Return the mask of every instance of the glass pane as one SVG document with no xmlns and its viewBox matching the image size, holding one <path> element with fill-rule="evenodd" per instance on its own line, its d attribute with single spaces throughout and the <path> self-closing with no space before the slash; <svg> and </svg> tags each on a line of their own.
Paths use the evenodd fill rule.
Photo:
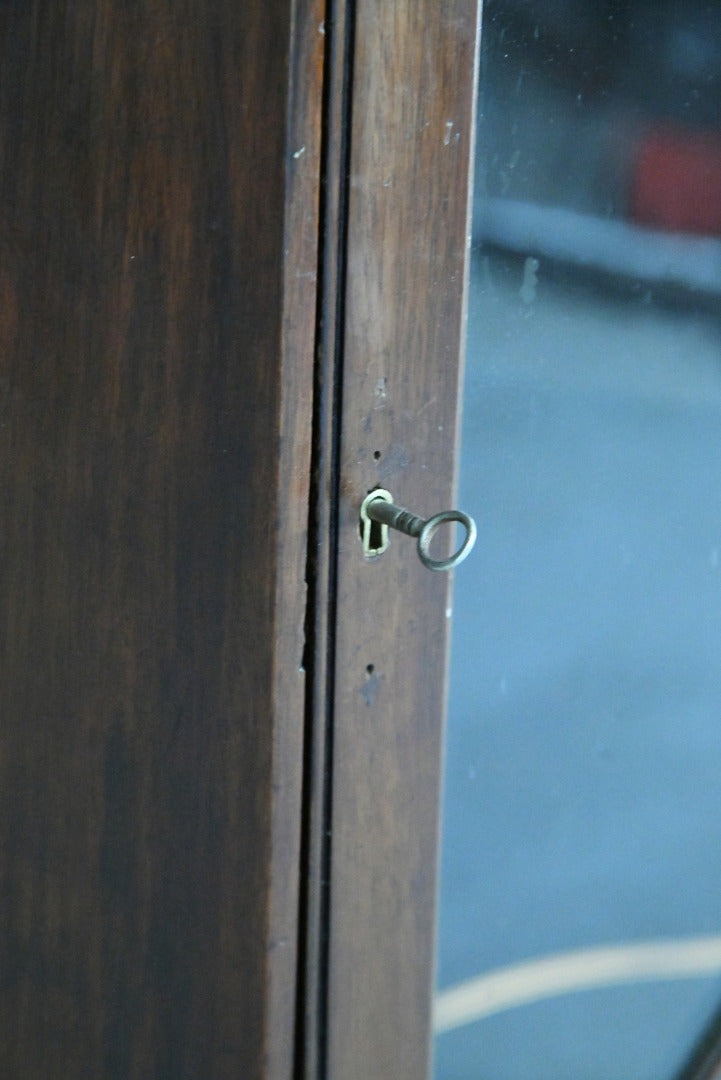
<svg viewBox="0 0 721 1080">
<path fill-rule="evenodd" d="M 435 1080 L 673 1080 L 721 1001 L 721 859 L 717 855 L 721 797 L 721 5 L 661 0 L 489 0 L 485 3 L 468 353 L 459 505 L 477 517 L 477 551 L 456 573 L 440 910 Z"/>
</svg>

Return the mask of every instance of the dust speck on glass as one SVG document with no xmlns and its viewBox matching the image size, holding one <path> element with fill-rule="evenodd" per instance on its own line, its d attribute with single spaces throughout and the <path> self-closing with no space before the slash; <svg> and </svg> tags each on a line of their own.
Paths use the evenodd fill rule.
<svg viewBox="0 0 721 1080">
<path fill-rule="evenodd" d="M 670 1080 L 721 1076 L 721 565 L 721 4 L 688 0 L 487 0 L 484 4 L 469 325 L 459 503 L 479 522 L 479 552 L 460 570 L 455 595 L 444 807 L 435 1028 L 435 1080 Z"/>
</svg>

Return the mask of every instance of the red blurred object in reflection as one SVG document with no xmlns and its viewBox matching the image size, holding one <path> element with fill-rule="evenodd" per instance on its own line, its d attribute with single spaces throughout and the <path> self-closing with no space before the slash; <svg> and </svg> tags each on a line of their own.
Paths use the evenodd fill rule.
<svg viewBox="0 0 721 1080">
<path fill-rule="evenodd" d="M 707 235 L 721 235 L 721 136 L 714 133 L 702 134 L 667 128 L 645 134 L 638 149 L 630 190 L 629 212 L 631 219 L 639 223 L 671 231 Z"/>
</svg>

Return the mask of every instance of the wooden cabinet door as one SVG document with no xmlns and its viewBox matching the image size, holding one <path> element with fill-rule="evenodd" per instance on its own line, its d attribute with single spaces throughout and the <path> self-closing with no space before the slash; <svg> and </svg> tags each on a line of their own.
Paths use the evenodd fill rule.
<svg viewBox="0 0 721 1080">
<path fill-rule="evenodd" d="M 324 309 L 329 318 L 325 336 L 319 482 L 320 498 L 332 504 L 336 517 L 319 517 L 320 549 L 315 652 L 321 675 L 316 679 L 315 778 L 311 808 L 316 841 L 310 843 L 309 955 L 321 977 L 308 981 L 320 1004 L 306 1015 L 311 1072 L 337 1080 L 413 1080 L 428 1075 L 443 724 L 452 578 L 423 568 L 412 540 L 395 533 L 386 554 L 365 560 L 359 537 L 359 504 L 376 485 L 389 490 L 397 502 L 424 517 L 454 505 L 460 378 L 469 248 L 469 180 L 473 134 L 478 21 L 477 0 L 359 0 L 334 6 L 328 129 L 328 233 Z"/>
<path fill-rule="evenodd" d="M 323 4 L 314 0 L 144 0 L 143 4 L 114 0 L 11 1 L 0 6 L 0 855 L 0 1075 L 31 1080 L 289 1077 L 293 1059 L 304 681 L 302 661 L 317 255 Z"/>
</svg>

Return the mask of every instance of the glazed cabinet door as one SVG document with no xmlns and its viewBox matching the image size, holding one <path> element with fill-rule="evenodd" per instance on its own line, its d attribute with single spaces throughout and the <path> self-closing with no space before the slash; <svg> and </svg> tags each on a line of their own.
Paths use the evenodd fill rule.
<svg viewBox="0 0 721 1080">
<path fill-rule="evenodd" d="M 319 482 L 320 494 L 316 704 L 314 813 L 316 843 L 310 843 L 309 952 L 319 974 L 306 1018 L 312 1059 L 314 1029 L 320 1032 L 318 1074 L 333 1080 L 417 1080 L 429 1073 L 440 786 L 452 574 L 431 572 L 420 563 L 414 540 L 393 531 L 387 552 L 368 559 L 361 544 L 359 510 L 366 493 L 379 486 L 423 519 L 454 505 L 460 380 L 469 248 L 469 183 L 473 130 L 478 23 L 477 0 L 362 0 L 336 5 L 331 52 L 324 310 L 326 314 Z M 454 541 L 451 528 L 437 537 L 437 556 L 447 554 Z"/>
<path fill-rule="evenodd" d="M 0 653 L 0 1074 L 9 1078 L 415 1080 L 428 1075 L 440 776 L 452 577 L 422 567 L 412 539 L 394 534 L 387 553 L 367 559 L 360 541 L 360 503 L 376 485 L 423 518 L 453 505 L 468 248 L 468 215 L 478 0 L 145 0 L 10 2 L 0 5 Z"/>
</svg>

